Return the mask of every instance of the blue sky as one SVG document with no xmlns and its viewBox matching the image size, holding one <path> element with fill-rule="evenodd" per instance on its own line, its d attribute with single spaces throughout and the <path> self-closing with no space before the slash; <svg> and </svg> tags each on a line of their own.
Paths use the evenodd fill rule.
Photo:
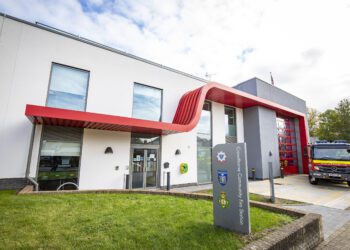
<svg viewBox="0 0 350 250">
<path fill-rule="evenodd" d="M 0 11 L 32 22 L 38 21 L 96 41 L 203 78 L 210 74 L 212 80 L 231 86 L 253 77 L 258 77 L 269 82 L 270 78 L 269 71 L 273 74 L 275 85 L 306 100 L 308 105 L 322 111 L 335 106 L 341 98 L 350 98 L 350 72 L 348 64 L 350 37 L 348 30 L 350 21 L 350 0 L 333 1 L 329 0 L 213 0 L 186 0 L 182 1 L 168 0 L 133 0 L 127 1 L 85 0 L 0 0 Z"/>
</svg>

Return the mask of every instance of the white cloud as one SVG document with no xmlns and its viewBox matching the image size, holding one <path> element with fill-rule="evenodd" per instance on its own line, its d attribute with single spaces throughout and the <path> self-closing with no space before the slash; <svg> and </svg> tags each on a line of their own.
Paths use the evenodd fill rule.
<svg viewBox="0 0 350 250">
<path fill-rule="evenodd" d="M 39 21 L 53 26 L 126 51 L 171 67 L 202 77 L 208 72 L 214 80 L 231 86 L 255 76 L 269 82 L 269 71 L 273 74 L 275 85 L 306 100 L 309 106 L 322 110 L 334 107 L 340 99 L 350 97 L 350 73 L 348 62 L 350 56 L 348 26 L 350 22 L 350 1 L 312 0 L 307 1 L 297 0 L 280 1 L 276 0 L 237 1 L 221 0 L 215 1 L 201 0 L 167 1 L 160 0 L 146 1 L 114 1 L 92 0 L 86 1 L 82 4 L 77 1 L 16 0 L 12 1 L 0 0 L 0 11 L 31 21 Z"/>
</svg>

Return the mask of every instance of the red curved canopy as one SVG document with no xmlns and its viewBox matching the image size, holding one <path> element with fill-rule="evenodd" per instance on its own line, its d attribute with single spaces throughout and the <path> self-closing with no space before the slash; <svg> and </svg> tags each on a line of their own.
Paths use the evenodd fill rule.
<svg viewBox="0 0 350 250">
<path fill-rule="evenodd" d="M 304 114 L 262 98 L 238 90 L 218 83 L 208 83 L 208 84 L 184 94 L 180 100 L 172 123 L 154 121 L 111 115 L 54 108 L 27 104 L 25 114 L 33 123 L 39 124 L 78 127 L 105 130 L 134 132 L 164 135 L 191 131 L 196 126 L 199 121 L 204 101 L 208 100 L 240 108 L 247 108 L 255 106 L 259 106 L 274 110 L 279 114 L 297 118 L 299 119 L 300 142 L 303 149 L 307 148 L 307 132 Z M 307 173 L 307 157 L 303 157 L 304 172 Z"/>
<path fill-rule="evenodd" d="M 25 114 L 33 123 L 51 125 L 78 127 L 106 130 L 121 131 L 137 132 L 159 134 L 165 135 L 175 133 L 187 132 L 193 129 L 199 121 L 203 105 L 205 100 L 210 100 L 216 102 L 241 108 L 246 108 L 254 106 L 262 106 L 274 110 L 279 113 L 292 117 L 296 117 L 304 119 L 304 114 L 267 100 L 226 86 L 218 83 L 208 83 L 208 84 L 184 94 L 180 101 L 172 123 L 153 121 L 126 117 L 63 109 L 27 104 Z"/>
</svg>

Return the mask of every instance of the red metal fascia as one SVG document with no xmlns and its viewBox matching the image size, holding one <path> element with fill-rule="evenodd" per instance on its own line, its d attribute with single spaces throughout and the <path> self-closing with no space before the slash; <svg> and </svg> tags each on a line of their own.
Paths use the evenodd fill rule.
<svg viewBox="0 0 350 250">
<path fill-rule="evenodd" d="M 180 100 L 172 123 L 145 120 L 126 117 L 78 111 L 55 108 L 32 105 L 27 104 L 25 114 L 33 123 L 53 125 L 71 126 L 96 129 L 150 133 L 157 134 L 168 134 L 186 132 L 190 131 L 196 126 L 199 121 L 205 99 L 228 105 L 234 106 L 238 108 L 248 108 L 254 106 L 261 106 L 275 111 L 280 114 L 299 119 L 299 126 L 302 149 L 307 146 L 307 133 L 305 123 L 305 115 L 299 112 L 270 101 L 247 93 L 218 83 L 208 83 L 208 84 L 184 94 Z M 307 160 L 303 155 L 303 161 L 304 173 L 308 173 Z"/>
</svg>

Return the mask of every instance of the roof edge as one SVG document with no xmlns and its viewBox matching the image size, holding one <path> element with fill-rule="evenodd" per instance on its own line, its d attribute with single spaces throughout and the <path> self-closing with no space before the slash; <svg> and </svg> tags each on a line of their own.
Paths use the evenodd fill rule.
<svg viewBox="0 0 350 250">
<path fill-rule="evenodd" d="M 40 29 L 53 33 L 69 38 L 74 39 L 74 40 L 88 44 L 92 46 L 107 50 L 111 52 L 137 60 L 169 71 L 203 82 L 208 83 L 209 81 L 200 77 L 166 66 L 144 58 L 125 52 L 103 44 L 93 41 L 65 31 L 60 29 L 43 24 L 39 24 L 28 21 L 0 12 L 0 16 L 2 16 L 27 25 Z"/>
</svg>

